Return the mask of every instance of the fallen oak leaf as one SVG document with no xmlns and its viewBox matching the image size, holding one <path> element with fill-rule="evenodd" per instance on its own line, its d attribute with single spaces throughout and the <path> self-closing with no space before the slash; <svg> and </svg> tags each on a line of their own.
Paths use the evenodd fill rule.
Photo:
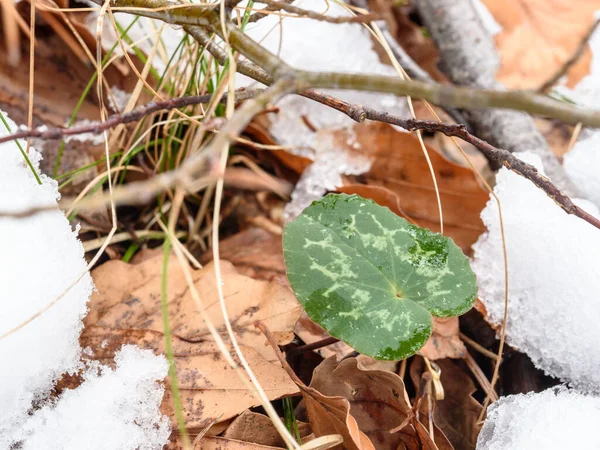
<svg viewBox="0 0 600 450">
<path fill-rule="evenodd" d="M 168 282 L 168 295 L 175 355 L 175 364 L 178 371 L 183 404 L 188 426 L 201 427 L 216 419 L 221 421 L 235 416 L 250 407 L 258 405 L 260 401 L 229 366 L 214 343 L 193 301 L 182 270 L 173 256 L 169 263 Z M 148 253 L 139 264 L 127 264 L 120 261 L 109 261 L 93 271 L 97 291 L 89 302 L 90 311 L 84 322 L 85 326 L 81 339 L 83 347 L 90 347 L 97 358 L 110 358 L 103 349 L 119 348 L 123 343 L 134 343 L 143 348 L 151 348 L 157 353 L 164 353 L 161 302 L 162 252 Z M 294 325 L 300 313 L 300 307 L 289 289 L 277 283 L 254 280 L 239 274 L 229 262 L 221 262 L 224 295 L 234 331 L 245 355 L 270 399 L 296 393 L 297 389 L 278 365 L 273 363 L 277 358 L 261 333 L 251 327 L 254 319 L 261 318 L 274 327 L 282 343 L 290 342 Z M 224 321 L 219 307 L 214 270 L 211 264 L 200 270 L 192 271 L 193 280 L 209 316 L 218 330 L 224 332 Z M 236 402 L 230 402 L 231 392 L 235 393 Z M 172 410 L 164 410 L 174 420 Z"/>
<path fill-rule="evenodd" d="M 201 430 L 215 422 L 221 422 L 236 416 L 248 408 L 258 405 L 260 401 L 228 364 L 214 342 L 206 341 L 196 343 L 185 341 L 172 335 L 174 357 L 186 426 L 190 431 Z M 153 350 L 157 354 L 165 354 L 164 333 L 153 331 L 124 329 L 120 330 L 109 329 L 102 327 L 89 327 L 84 330 L 80 339 L 81 345 L 91 351 L 94 359 L 111 366 L 115 353 L 125 344 L 134 344 L 141 348 Z M 270 400 L 298 393 L 297 388 L 289 379 L 284 371 L 275 364 L 266 360 L 253 348 L 241 345 L 242 351 Z M 173 410 L 171 392 L 167 390 L 160 410 L 169 417 L 176 429 L 175 414 Z"/>
<path fill-rule="evenodd" d="M 110 261 L 94 270 L 93 275 L 98 292 L 90 300 L 90 311 L 84 321 L 86 328 L 93 325 L 119 329 L 142 329 L 162 332 L 163 328 L 160 301 L 162 265 L 162 254 L 138 264 L 127 264 L 121 261 Z M 255 349 L 269 361 L 277 359 L 260 332 L 254 329 L 253 323 L 257 320 L 263 321 L 277 333 L 287 335 L 288 339 L 278 343 L 284 344 L 289 342 L 289 335 L 300 315 L 301 308 L 290 289 L 278 283 L 251 279 L 238 273 L 233 265 L 227 261 L 221 261 L 223 292 L 233 329 L 237 339 L 245 345 Z M 198 342 L 212 339 L 209 331 L 196 307 L 176 258 L 172 256 L 169 264 L 168 289 L 171 329 L 173 334 L 187 341 Z M 195 286 L 201 297 L 207 313 L 219 332 L 225 332 L 225 327 L 219 304 L 213 263 L 209 263 L 203 269 L 192 272 Z"/>
<path fill-rule="evenodd" d="M 278 347 L 275 337 L 263 323 L 257 321 L 254 325 L 263 332 L 276 354 L 282 366 L 294 383 L 298 386 L 305 402 L 310 424 L 314 434 L 319 437 L 337 434 L 343 436 L 343 447 L 352 450 L 376 450 L 372 442 L 359 428 L 355 419 L 350 413 L 350 404 L 346 398 L 335 396 L 327 396 L 322 394 L 315 389 L 307 386 L 299 379 L 288 364 Z"/>
</svg>

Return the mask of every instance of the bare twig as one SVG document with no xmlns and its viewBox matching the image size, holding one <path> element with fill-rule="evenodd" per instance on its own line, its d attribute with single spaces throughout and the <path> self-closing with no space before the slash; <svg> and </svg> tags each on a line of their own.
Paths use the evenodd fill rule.
<svg viewBox="0 0 600 450">
<path fill-rule="evenodd" d="M 552 88 L 570 69 L 573 65 L 577 63 L 583 54 L 590 39 L 600 23 L 600 19 L 597 19 L 583 37 L 573 55 L 562 64 L 555 73 L 546 80 L 538 89 L 539 92 L 546 92 Z"/>
<path fill-rule="evenodd" d="M 354 16 L 345 16 L 333 17 L 322 14 L 295 6 L 289 3 L 277 0 L 260 0 L 260 3 L 265 4 L 274 10 L 282 10 L 294 14 L 298 17 L 306 18 L 335 24 L 348 23 L 366 23 L 381 19 L 383 15 L 374 13 Z"/>
<path fill-rule="evenodd" d="M 528 179 L 544 192 L 567 213 L 578 217 L 600 229 L 600 221 L 573 203 L 571 199 L 533 166 L 521 160 L 506 150 L 497 148 L 473 135 L 461 124 L 447 124 L 431 121 L 402 118 L 395 116 L 360 105 L 353 105 L 335 98 L 329 95 L 311 91 L 310 95 L 325 104 L 345 114 L 357 122 L 369 120 L 387 123 L 401 127 L 409 131 L 421 130 L 433 132 L 440 132 L 448 136 L 455 136 L 477 147 L 487 158 Z M 142 201 L 151 198 L 162 189 L 173 186 L 177 180 L 190 180 L 196 177 L 198 169 L 205 166 L 205 155 L 200 161 L 198 158 L 189 160 L 178 170 L 164 173 L 145 182 L 132 184 L 115 193 L 115 198 L 119 203 L 136 198 Z M 144 116 L 143 111 L 157 112 L 161 109 L 171 109 L 173 104 L 192 104 L 189 99 L 203 99 L 203 96 L 192 96 L 161 102 L 155 102 L 140 107 L 125 115 L 117 114 L 109 117 L 105 123 L 109 122 L 114 126 L 122 122 L 123 116 L 134 117 L 139 120 Z M 251 115 L 244 114 L 244 126 L 227 124 L 213 140 L 211 147 L 238 135 L 253 116 L 262 109 L 255 106 Z M 75 127 L 67 130 L 75 134 L 93 131 L 104 126 L 102 122 L 93 122 L 83 127 Z M 63 128 L 44 132 L 31 130 L 36 137 L 43 137 L 47 132 L 51 139 L 61 139 Z M 19 217 L 27 216 L 46 209 L 31 208 L 32 209 L 15 213 L 0 213 L 0 217 L 5 215 Z M 24 131 L 0 138 L 0 143 L 19 138 Z M 286 88 L 293 91 L 302 85 Z M 256 91 L 240 91 L 253 95 Z M 267 105 L 261 102 L 262 107 Z"/>
<path fill-rule="evenodd" d="M 150 114 L 159 111 L 164 111 L 187 106 L 200 104 L 209 102 L 214 94 L 204 94 L 206 95 L 188 96 L 180 97 L 167 100 L 149 103 L 124 114 L 115 114 L 108 117 L 106 121 L 100 121 L 90 122 L 83 125 L 69 128 L 40 128 L 36 129 L 22 130 L 12 134 L 0 137 L 0 144 L 17 139 L 36 138 L 44 140 L 53 140 L 62 139 L 67 136 L 80 135 L 85 133 L 100 134 L 105 131 L 120 125 L 138 121 Z M 246 100 L 255 96 L 263 92 L 263 89 L 254 89 L 250 90 L 240 90 L 236 92 L 236 101 Z M 222 101 L 226 101 L 227 95 L 225 94 Z"/>
<path fill-rule="evenodd" d="M 314 88 L 322 88 L 349 89 L 363 91 L 382 92 L 422 99 L 444 106 L 472 109 L 493 108 L 513 109 L 561 120 L 567 123 L 581 123 L 586 126 L 600 129 L 600 111 L 578 107 L 551 99 L 531 92 L 458 87 L 398 79 L 397 77 L 364 74 L 332 73 L 297 70 L 291 67 L 282 60 L 246 35 L 231 22 L 225 24 L 228 41 L 233 48 L 265 71 L 274 79 L 285 77 L 301 80 Z M 173 24 L 184 25 L 186 30 L 194 37 L 194 29 L 198 26 L 211 31 L 223 38 L 223 32 L 218 14 L 214 11 L 197 8 L 183 8 L 166 12 L 161 10 L 167 6 L 167 0 L 113 0 L 114 6 L 136 7 L 141 9 L 135 12 L 143 16 L 154 18 Z"/>
</svg>

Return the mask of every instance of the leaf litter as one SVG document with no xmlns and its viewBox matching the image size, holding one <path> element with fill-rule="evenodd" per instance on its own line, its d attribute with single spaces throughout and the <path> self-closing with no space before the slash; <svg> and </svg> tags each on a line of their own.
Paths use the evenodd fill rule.
<svg viewBox="0 0 600 450">
<path fill-rule="evenodd" d="M 446 399 L 430 403 L 426 387 L 431 385 L 430 375 L 420 357 L 410 359 L 410 379 L 401 364 L 375 365 L 363 356 L 354 357 L 352 348 L 340 344 L 317 350 L 324 356 L 331 356 L 317 366 L 309 387 L 295 378 L 292 367 L 278 368 L 278 349 L 266 346 L 264 338 L 252 328 L 255 320 L 261 320 L 277 335 L 277 344 L 288 347 L 295 334 L 308 344 L 328 335 L 303 314 L 287 287 L 280 235 L 246 223 L 220 244 L 223 264 L 228 309 L 244 352 L 271 399 L 302 394 L 304 399 L 296 409 L 297 415 L 307 414 L 302 434 L 303 443 L 319 435 L 342 434 L 348 448 L 475 448 L 481 404 L 473 397 L 481 398 L 461 360 L 468 352 L 459 337 L 459 318 L 434 320 L 432 337 L 419 354 L 438 362 Z M 276 157 L 297 176 L 287 180 L 297 183 L 295 211 L 287 214 L 291 218 L 312 198 L 319 198 L 327 191 L 354 193 L 370 198 L 408 220 L 437 231 L 440 225 L 430 173 L 414 137 L 386 125 L 355 124 L 333 111 L 329 117 L 292 102 L 268 117 L 275 119 L 269 130 L 280 142 L 297 148 L 275 153 Z M 263 449 L 283 447 L 271 422 L 256 408 L 257 401 L 226 364 L 191 301 L 176 262 L 171 261 L 169 279 L 175 360 L 183 394 L 185 418 L 192 435 L 208 431 L 205 437 L 195 443 L 196 448 Z M 165 352 L 163 331 L 160 316 L 160 256 L 150 254 L 130 265 L 114 261 L 102 264 L 93 274 L 100 292 L 93 296 L 80 342 L 96 360 L 106 364 L 106 374 L 118 372 L 119 349 L 131 343 L 160 355 Z M 444 211 L 445 231 L 466 253 L 486 228 L 478 217 L 488 198 L 471 171 L 444 158 L 435 150 L 443 145 L 430 140 L 429 150 L 440 187 Z M 223 325 L 216 307 L 214 272 L 207 256 L 205 268 L 194 272 L 194 281 L 218 328 Z M 391 110 L 385 98 L 356 97 L 365 104 Z M 175 423 L 169 391 L 160 409 Z M 346 26 L 358 42 L 367 36 L 359 25 Z M 570 40 L 564 48 L 554 49 L 559 61 L 573 44 Z M 491 408 L 487 431 L 500 416 Z M 313 36 L 338 36 L 324 28 Z M 178 448 L 179 436 L 173 434 L 169 448 Z M 518 26 L 504 30 L 506 35 L 520 33 Z M 332 15 L 344 14 L 338 5 L 332 5 Z M 406 115 L 402 103 L 395 103 L 399 114 Z M 579 71 L 570 77 L 571 82 L 581 75 Z M 384 74 L 390 68 L 376 66 Z M 506 405 L 520 403 L 507 398 Z M 395 434 L 389 430 L 403 424 Z M 417 26 L 410 33 L 422 33 Z M 278 45 L 275 39 L 267 45 Z"/>
<path fill-rule="evenodd" d="M 168 275 L 168 299 L 176 365 L 187 426 L 200 429 L 213 421 L 222 421 L 236 416 L 247 408 L 258 405 L 260 401 L 240 380 L 224 359 L 197 309 L 176 259 L 172 255 Z M 162 252 L 155 252 L 136 264 L 127 264 L 120 261 L 107 262 L 93 271 L 97 291 L 90 300 L 90 309 L 82 336 L 82 345 L 89 347 L 95 359 L 110 360 L 116 348 L 125 343 L 134 343 L 159 353 L 165 352 L 160 302 L 160 276 L 162 269 Z M 267 324 L 278 337 L 279 344 L 284 345 L 292 339 L 294 326 L 300 314 L 300 307 L 290 290 L 279 283 L 257 280 L 241 275 L 228 261 L 221 261 L 224 294 L 233 330 L 242 347 L 243 352 L 271 400 L 296 393 L 297 389 L 275 362 L 276 356 L 263 337 L 254 327 L 254 322 L 260 320 Z M 219 332 L 224 334 L 225 328 L 218 301 L 213 263 L 193 273 L 194 283 L 209 316 Z M 174 420 L 174 414 L 170 407 L 170 399 L 163 401 L 163 409 Z M 229 401 L 233 394 L 236 401 Z"/>
</svg>

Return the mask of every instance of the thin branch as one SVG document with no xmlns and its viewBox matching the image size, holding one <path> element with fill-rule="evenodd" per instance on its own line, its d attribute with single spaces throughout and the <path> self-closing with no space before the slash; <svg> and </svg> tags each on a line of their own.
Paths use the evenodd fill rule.
<svg viewBox="0 0 600 450">
<path fill-rule="evenodd" d="M 324 104 L 345 114 L 357 122 L 371 120 L 399 126 L 409 131 L 422 130 L 432 132 L 440 132 L 448 136 L 455 136 L 477 147 L 488 159 L 501 165 L 531 181 L 567 213 L 579 217 L 600 230 L 600 220 L 575 205 L 571 199 L 533 166 L 521 160 L 506 150 L 497 148 L 473 135 L 461 124 L 447 124 L 431 121 L 403 118 L 360 105 L 353 105 L 326 94 L 311 91 L 310 95 Z M 240 111 L 240 116 L 236 112 L 237 123 L 228 122 L 199 157 L 190 159 L 178 170 L 163 173 L 147 181 L 134 183 L 115 191 L 115 201 L 120 204 L 146 202 L 158 193 L 180 182 L 185 185 L 199 176 L 199 171 L 206 170 L 206 159 L 214 153 L 213 149 L 224 145 L 241 133 L 251 118 L 265 107 L 269 101 L 255 102 L 269 93 L 268 99 L 273 95 L 269 89 L 257 97 L 254 102 L 246 103 Z M 205 95 L 178 98 L 163 102 L 154 102 L 140 107 L 124 115 L 117 114 L 108 118 L 106 122 L 93 122 L 83 127 L 76 127 L 69 129 L 54 129 L 43 132 L 35 130 L 21 132 L 0 138 L 0 143 L 19 138 L 24 133 L 32 133 L 31 136 L 44 137 L 46 132 L 52 140 L 64 137 L 63 131 L 68 131 L 72 134 L 92 132 L 103 128 L 105 123 L 111 123 L 113 127 L 121 123 L 124 117 L 140 120 L 146 111 L 156 112 L 162 109 L 171 109 L 173 104 L 192 104 L 191 100 L 204 99 Z M 280 96 L 285 93 L 297 91 L 303 85 L 282 79 L 276 92 Z M 45 207 L 10 213 L 0 212 L 0 216 L 23 217 L 52 208 Z M 97 207 L 103 204 L 103 200 L 95 199 L 87 208 Z M 258 91 L 240 91 L 254 95 Z"/>
<path fill-rule="evenodd" d="M 577 63 L 583 54 L 590 39 L 597 28 L 600 24 L 600 19 L 597 19 L 583 37 L 573 55 L 559 67 L 557 71 L 542 84 L 538 89 L 538 91 L 543 93 L 548 91 L 569 71 L 571 67 Z"/>
<path fill-rule="evenodd" d="M 292 0 L 281 0 L 278 6 L 268 6 L 265 8 L 252 14 L 248 19 L 248 23 L 256 22 L 268 16 L 270 13 L 279 11 L 282 3 L 288 3 L 288 4 L 292 2 Z"/>
<path fill-rule="evenodd" d="M 232 117 L 213 138 L 204 149 L 185 161 L 178 169 L 161 173 L 145 181 L 131 183 L 125 186 L 121 186 L 113 188 L 112 199 L 115 205 L 128 204 L 144 204 L 152 200 L 156 195 L 176 186 L 187 188 L 203 176 L 209 181 L 222 176 L 216 171 L 214 162 L 218 158 L 219 150 L 238 137 L 253 117 L 264 109 L 269 104 L 277 101 L 287 94 L 300 90 L 305 87 L 301 82 L 283 79 L 277 82 L 238 109 Z M 46 211 L 56 210 L 56 205 L 45 205 L 12 212 L 0 211 L 0 217 L 24 218 Z M 100 196 L 89 197 L 78 203 L 74 210 L 92 210 L 105 206 L 111 199 L 108 195 L 104 194 Z M 65 202 L 61 202 L 60 206 L 73 206 L 73 200 L 69 199 Z M 95 122 L 91 125 L 101 126 L 99 122 Z"/>
<path fill-rule="evenodd" d="M 38 138 L 44 140 L 52 140 L 63 139 L 68 136 L 79 135 L 87 133 L 96 134 L 100 134 L 119 125 L 139 121 L 151 113 L 170 110 L 187 106 L 195 105 L 209 102 L 213 96 L 212 94 L 204 94 L 206 95 L 188 96 L 180 97 L 162 101 L 148 103 L 124 114 L 114 114 L 108 117 L 106 121 L 101 121 L 89 122 L 83 125 L 69 128 L 50 128 L 42 127 L 35 129 L 30 129 L 22 130 L 6 136 L 0 137 L 0 144 L 18 139 Z M 262 89 L 237 90 L 235 97 L 236 101 L 246 100 L 255 96 L 265 91 Z M 224 94 L 222 102 L 226 102 L 227 94 Z"/>
<path fill-rule="evenodd" d="M 577 107 L 529 91 L 508 91 L 479 89 L 402 80 L 395 77 L 368 74 L 330 73 L 296 70 L 245 34 L 233 24 L 229 22 L 225 24 L 229 42 L 234 49 L 263 69 L 274 79 L 285 77 L 301 80 L 315 88 L 348 89 L 375 92 L 382 92 L 422 99 L 443 106 L 471 109 L 494 108 L 513 109 L 561 120 L 567 123 L 580 123 L 591 128 L 600 128 L 600 111 Z M 167 5 L 166 0 L 113 0 L 114 6 L 145 7 L 136 14 L 162 20 L 172 24 L 201 26 L 214 32 L 223 38 L 219 15 L 213 11 L 195 8 L 179 9 L 172 11 L 153 11 L 148 8 L 158 9 L 163 8 Z"/>
<path fill-rule="evenodd" d="M 382 15 L 374 13 L 354 16 L 345 16 L 333 17 L 318 13 L 314 11 L 304 9 L 291 4 L 276 0 L 259 0 L 258 2 L 276 10 L 282 10 L 295 15 L 299 18 L 306 18 L 335 24 L 348 23 L 368 23 L 382 18 Z"/>
</svg>

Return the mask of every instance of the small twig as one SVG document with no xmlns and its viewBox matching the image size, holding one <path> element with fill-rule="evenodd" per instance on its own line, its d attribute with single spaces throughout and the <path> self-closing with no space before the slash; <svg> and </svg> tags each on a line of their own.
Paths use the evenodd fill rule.
<svg viewBox="0 0 600 450">
<path fill-rule="evenodd" d="M 322 348 L 339 342 L 339 339 L 331 336 L 310 344 L 307 344 L 290 349 L 285 352 L 287 356 L 292 356 L 305 353 L 314 350 Z"/>
<path fill-rule="evenodd" d="M 600 23 L 600 19 L 597 19 L 583 37 L 575 52 L 573 53 L 571 57 L 564 62 L 552 76 L 547 79 L 538 89 L 538 91 L 544 93 L 548 91 L 569 71 L 571 67 L 577 63 L 583 54 L 590 39 Z"/>
<path fill-rule="evenodd" d="M 282 3 L 288 3 L 288 4 L 292 2 L 292 0 L 281 0 L 277 6 L 269 6 L 259 11 L 252 14 L 248 19 L 248 23 L 256 22 L 266 17 L 271 13 L 279 11 Z"/>
<path fill-rule="evenodd" d="M 471 355 L 468 352 L 463 360 L 479 384 L 489 398 L 493 401 L 497 401 L 498 397 L 489 380 L 488 380 L 479 366 Z"/>
<path fill-rule="evenodd" d="M 475 146 L 490 160 L 499 164 L 529 180 L 548 195 L 551 199 L 567 213 L 579 217 L 600 230 L 600 220 L 575 205 L 571 199 L 533 166 L 521 160 L 506 150 L 497 148 L 483 140 L 474 136 L 461 124 L 447 124 L 431 121 L 401 118 L 360 105 L 353 105 L 326 94 L 310 90 L 303 90 L 302 95 L 314 99 L 343 113 L 357 122 L 369 120 L 387 123 L 401 127 L 409 131 L 422 130 L 433 132 L 440 132 L 448 136 L 455 136 Z M 189 104 L 205 96 L 193 96 L 173 99 L 163 102 L 154 102 L 137 108 L 126 114 L 117 114 L 109 117 L 106 122 L 93 122 L 85 126 L 68 129 L 57 128 L 45 131 L 35 130 L 26 130 L 0 138 L 0 143 L 24 137 L 39 137 L 45 139 L 59 139 L 68 134 L 79 134 L 89 132 L 101 132 L 122 123 L 124 117 L 129 121 L 139 120 L 147 113 L 171 108 L 180 103 Z M 184 165 L 185 173 L 176 171 L 166 172 L 144 183 L 133 183 L 129 186 L 130 192 L 125 190 L 118 195 L 119 199 L 131 199 L 134 191 L 142 198 L 148 199 L 160 189 L 173 184 L 184 175 L 189 180 L 198 167 L 198 162 L 194 163 L 195 170 L 190 171 L 189 164 Z M 53 207 L 45 207 L 12 213 L 0 213 L 0 216 L 24 217 Z M 255 95 L 259 91 L 240 91 L 240 94 Z M 152 187 L 149 193 L 141 194 L 143 186 Z M 216 140 L 227 133 L 225 129 L 217 136 Z M 236 135 L 243 130 L 236 126 Z M 260 111 L 259 107 L 254 111 L 252 116 Z"/>
<path fill-rule="evenodd" d="M 0 144 L 17 139 L 38 138 L 44 140 L 55 140 L 62 139 L 67 136 L 79 135 L 87 133 L 100 134 L 119 125 L 138 121 L 152 113 L 160 111 L 165 111 L 186 106 L 195 105 L 209 102 L 213 95 L 211 94 L 179 97 L 163 101 L 149 103 L 124 114 L 114 114 L 108 117 L 106 121 L 100 121 L 90 122 L 83 125 L 69 128 L 41 128 L 18 131 L 12 134 L 0 137 Z M 262 89 L 254 89 L 250 90 L 241 90 L 236 92 L 236 101 L 245 100 L 254 97 L 265 90 Z M 226 101 L 227 95 L 223 96 L 222 102 Z"/>
<path fill-rule="evenodd" d="M 306 18 L 335 24 L 348 23 L 368 23 L 382 18 L 382 15 L 374 13 L 354 16 L 347 16 L 333 17 L 321 14 L 314 11 L 308 10 L 298 7 L 286 2 L 275 0 L 260 0 L 259 3 L 265 4 L 269 7 L 275 10 L 282 10 L 295 15 L 299 18 Z"/>
<path fill-rule="evenodd" d="M 113 0 L 114 6 L 123 6 L 140 8 L 135 14 L 161 20 L 167 23 L 182 25 L 191 35 L 194 29 L 205 31 L 210 30 L 222 38 L 227 32 L 227 41 L 233 48 L 268 73 L 274 80 L 284 77 L 305 82 L 307 87 L 333 89 L 345 89 L 386 93 L 422 99 L 443 106 L 472 109 L 489 108 L 498 108 L 524 111 L 529 113 L 558 119 L 567 123 L 581 123 L 589 127 L 600 128 L 600 111 L 578 107 L 530 92 L 471 88 L 403 80 L 396 77 L 371 74 L 341 73 L 333 72 L 318 72 L 294 69 L 276 55 L 259 44 L 230 22 L 226 22 L 223 31 L 219 15 L 215 11 L 191 7 L 168 11 L 162 11 L 170 4 L 165 0 Z"/>
<path fill-rule="evenodd" d="M 494 361 L 498 361 L 498 355 L 482 346 L 478 343 L 467 336 L 460 332 L 459 336 L 461 340 L 469 345 L 482 354 L 486 356 Z"/>
</svg>

